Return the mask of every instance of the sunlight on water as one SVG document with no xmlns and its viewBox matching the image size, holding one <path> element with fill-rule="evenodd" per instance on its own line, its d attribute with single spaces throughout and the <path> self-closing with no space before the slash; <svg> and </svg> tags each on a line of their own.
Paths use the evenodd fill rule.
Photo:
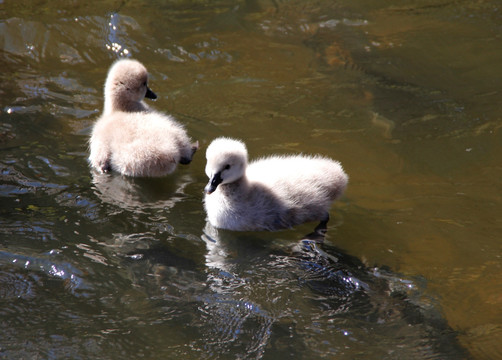
<svg viewBox="0 0 502 360">
<path fill-rule="evenodd" d="M 56 0 L 39 7 L 25 1 L 2 3 L 1 38 L 0 169 L 0 294 L 2 322 L 0 356 L 7 358 L 111 358 L 124 357 L 210 359 L 261 358 L 414 359 L 494 359 L 502 356 L 500 212 L 502 208 L 500 163 L 502 114 L 499 100 L 502 56 L 501 9 L 495 2 L 343 1 L 133 1 L 69 2 Z M 205 149 L 213 138 L 224 135 L 244 139 L 252 159 L 272 153 L 318 153 L 340 160 L 351 179 L 345 196 L 333 206 L 327 230 L 308 224 L 276 233 L 239 233 L 216 230 L 206 223 L 201 198 L 205 182 Z M 137 58 L 150 70 L 149 85 L 159 97 L 152 107 L 173 114 L 201 146 L 192 163 L 164 179 L 134 179 L 91 171 L 87 163 L 89 130 L 103 107 L 103 86 L 109 65 L 119 57 Z"/>
</svg>

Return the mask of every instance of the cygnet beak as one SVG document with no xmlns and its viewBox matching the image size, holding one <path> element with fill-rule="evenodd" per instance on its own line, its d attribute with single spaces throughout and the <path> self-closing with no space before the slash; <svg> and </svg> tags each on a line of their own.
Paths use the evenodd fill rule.
<svg viewBox="0 0 502 360">
<path fill-rule="evenodd" d="M 149 88 L 147 86 L 147 92 L 146 90 L 145 98 L 148 98 L 153 100 L 157 99 L 157 95 Z"/>
<path fill-rule="evenodd" d="M 218 186 L 222 181 L 221 174 L 219 171 L 218 173 L 214 174 L 204 189 L 204 191 L 206 194 L 210 194 L 214 192 Z"/>
</svg>

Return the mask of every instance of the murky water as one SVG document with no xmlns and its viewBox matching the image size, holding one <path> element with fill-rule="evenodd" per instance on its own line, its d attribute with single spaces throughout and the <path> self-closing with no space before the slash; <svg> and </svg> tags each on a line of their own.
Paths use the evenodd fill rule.
<svg viewBox="0 0 502 360">
<path fill-rule="evenodd" d="M 0 356 L 7 358 L 216 358 L 457 359 L 462 358 L 493 359 L 502 357 L 502 225 L 501 140 L 502 8 L 497 1 L 247 1 L 126 1 L 66 2 L 0 1 L 1 86 L 0 121 L 1 176 L 0 191 Z M 341 160 L 351 180 L 345 197 L 334 205 L 326 234 L 313 223 L 274 233 L 242 233 L 217 231 L 206 224 L 201 199 L 205 183 L 204 152 L 208 143 L 220 134 L 245 139 L 252 158 L 271 153 L 319 153 Z M 108 66 L 120 55 L 142 60 L 151 74 L 150 86 L 160 97 L 152 106 L 175 115 L 202 146 L 192 164 L 163 179 L 138 179 L 93 174 L 86 163 L 88 130 L 103 107 L 102 89 Z"/>
</svg>

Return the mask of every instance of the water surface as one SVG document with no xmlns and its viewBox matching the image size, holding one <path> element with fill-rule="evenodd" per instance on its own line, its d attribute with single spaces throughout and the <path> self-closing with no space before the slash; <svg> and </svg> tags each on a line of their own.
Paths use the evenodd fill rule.
<svg viewBox="0 0 502 360">
<path fill-rule="evenodd" d="M 492 359 L 502 357 L 501 219 L 501 144 L 502 10 L 496 1 L 388 1 L 375 3 L 367 1 L 122 1 L 34 3 L 30 1 L 4 2 L 0 10 L 1 78 L 0 128 L 1 172 L 0 193 L 0 354 L 7 358 L 219 358 L 456 359 L 461 358 Z M 346 195 L 334 205 L 324 242 L 311 223 L 275 233 L 240 233 L 215 230 L 207 225 L 201 199 L 205 182 L 204 151 L 210 140 L 221 135 L 244 139 L 253 158 L 272 153 L 319 153 L 340 160 L 351 178 Z M 202 146 L 192 164 L 163 179 L 136 179 L 92 173 L 87 164 L 87 134 L 103 106 L 102 89 L 108 67 L 117 57 L 133 57 L 143 62 L 151 73 L 150 86 L 160 97 L 152 106 L 175 115 Z"/>
</svg>

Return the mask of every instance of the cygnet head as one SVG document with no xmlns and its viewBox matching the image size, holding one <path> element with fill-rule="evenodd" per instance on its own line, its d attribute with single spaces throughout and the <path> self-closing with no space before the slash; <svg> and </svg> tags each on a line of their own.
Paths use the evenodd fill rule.
<svg viewBox="0 0 502 360">
<path fill-rule="evenodd" d="M 239 179 L 244 175 L 248 159 L 248 155 L 246 147 L 244 143 L 238 140 L 221 137 L 214 140 L 208 147 L 206 153 L 207 165 L 206 163 L 205 171 L 209 181 L 204 190 L 208 195 L 215 191 L 219 184 L 224 184 L 231 183 Z"/>
<path fill-rule="evenodd" d="M 115 62 L 110 68 L 105 85 L 105 113 L 116 110 L 123 111 L 136 111 L 141 110 L 145 107 L 140 103 L 144 98 L 157 99 L 156 94 L 148 88 L 148 73 L 146 68 L 138 61 L 130 59 L 122 59 Z"/>
</svg>

